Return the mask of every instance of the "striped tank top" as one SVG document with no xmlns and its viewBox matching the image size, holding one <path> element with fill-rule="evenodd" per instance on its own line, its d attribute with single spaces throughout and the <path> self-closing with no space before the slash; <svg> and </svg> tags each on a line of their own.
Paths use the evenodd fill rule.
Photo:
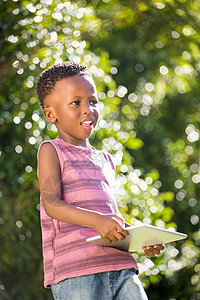
<svg viewBox="0 0 200 300">
<path fill-rule="evenodd" d="M 40 205 L 40 214 L 42 234 L 43 259 L 44 265 L 44 286 L 47 287 L 60 281 L 68 278 L 115 270 L 116 271 L 124 269 L 133 268 L 138 269 L 137 265 L 133 257 L 130 253 L 115 248 L 102 246 L 91 244 L 86 242 L 86 238 L 97 235 L 97 232 L 92 228 L 77 225 L 53 219 L 46 214 L 41 198 Z M 114 197 L 113 188 L 113 184 L 115 177 L 115 171 L 110 154 L 99 151 L 92 147 L 86 148 L 66 143 L 63 139 L 57 138 L 58 139 L 44 141 L 40 146 L 47 142 L 53 145 L 57 153 L 60 162 L 61 182 L 61 190 L 62 200 L 71 205 L 89 210 L 96 211 L 105 214 L 119 214 L 118 209 Z"/>
</svg>

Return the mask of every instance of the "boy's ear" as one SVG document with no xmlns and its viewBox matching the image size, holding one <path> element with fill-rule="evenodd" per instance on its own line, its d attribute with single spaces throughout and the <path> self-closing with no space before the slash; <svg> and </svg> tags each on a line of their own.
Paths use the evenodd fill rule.
<svg viewBox="0 0 200 300">
<path fill-rule="evenodd" d="M 44 108 L 43 113 L 45 117 L 48 122 L 55 123 L 57 120 L 55 113 L 52 107 L 47 107 L 49 108 Z"/>
</svg>

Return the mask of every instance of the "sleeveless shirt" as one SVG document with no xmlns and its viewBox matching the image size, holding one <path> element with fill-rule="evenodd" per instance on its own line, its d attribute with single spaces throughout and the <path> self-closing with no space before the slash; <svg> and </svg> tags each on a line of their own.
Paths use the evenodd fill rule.
<svg viewBox="0 0 200 300">
<path fill-rule="evenodd" d="M 138 269 L 137 265 L 133 257 L 130 253 L 115 248 L 102 246 L 91 244 L 86 242 L 87 238 L 98 234 L 93 228 L 72 224 L 57 220 L 50 217 L 46 214 L 41 198 L 40 200 L 40 213 L 42 236 L 43 257 L 44 269 L 44 286 L 47 287 L 67 278 L 115 270 L 116 271 L 124 269 L 133 268 Z M 115 176 L 115 169 L 110 154 L 98 150 L 93 147 L 87 148 L 70 144 L 59 138 L 45 141 L 39 146 L 38 154 L 43 143 L 51 143 L 54 147 L 57 153 L 60 165 L 61 189 L 61 199 L 68 204 L 105 214 L 119 214 L 113 191 L 113 183 Z"/>
</svg>

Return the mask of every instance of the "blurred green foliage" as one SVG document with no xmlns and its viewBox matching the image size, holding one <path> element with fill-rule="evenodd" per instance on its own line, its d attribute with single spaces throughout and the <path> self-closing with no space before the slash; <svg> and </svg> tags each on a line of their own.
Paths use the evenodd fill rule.
<svg viewBox="0 0 200 300">
<path fill-rule="evenodd" d="M 200 104 L 199 100 L 200 54 L 199 46 L 200 4 L 199 0 L 145 0 L 141 1 L 119 0 L 68 1 L 36 0 L 31 1 L 3 0 L 0 7 L 0 123 L 1 127 L 0 164 L 0 235 L 1 239 L 0 256 L 0 298 L 25 300 L 34 299 L 52 299 L 51 293 L 43 288 L 43 278 L 41 248 L 41 235 L 39 221 L 39 193 L 37 179 L 37 164 L 36 155 L 39 144 L 43 139 L 54 138 L 58 135 L 54 126 L 45 122 L 37 101 L 35 86 L 40 73 L 50 65 L 68 60 L 87 65 L 96 82 L 100 101 L 101 116 L 98 127 L 91 138 L 91 144 L 98 148 L 103 148 L 112 153 L 117 167 L 115 190 L 116 197 L 120 210 L 127 222 L 134 224 L 138 220 L 161 227 L 175 229 L 188 234 L 188 240 L 166 245 L 166 250 L 158 257 L 149 259 L 141 253 L 133 254 L 137 260 L 140 270 L 140 277 L 151 300 L 163 299 L 192 300 L 200 299 L 200 234 L 199 223 L 200 207 L 199 203 L 200 189 L 200 145 L 199 138 Z"/>
</svg>

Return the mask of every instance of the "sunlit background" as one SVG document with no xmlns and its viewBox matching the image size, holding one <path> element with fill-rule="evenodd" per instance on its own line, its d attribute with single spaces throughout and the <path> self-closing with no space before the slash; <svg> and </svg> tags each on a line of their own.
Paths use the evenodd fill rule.
<svg viewBox="0 0 200 300">
<path fill-rule="evenodd" d="M 41 235 L 39 221 L 39 193 L 36 173 L 37 165 L 36 155 L 38 147 L 42 140 L 57 137 L 56 126 L 45 121 L 38 103 L 35 88 L 40 73 L 52 64 L 70 60 L 87 65 L 97 85 L 101 115 L 98 125 L 90 140 L 91 144 L 99 149 L 103 148 L 113 155 L 117 172 L 115 187 L 116 198 L 121 212 L 128 223 L 142 222 L 186 233 L 188 240 L 169 244 L 160 256 L 152 259 L 147 258 L 142 252 L 133 254 L 139 265 L 141 279 L 151 300 L 193 300 L 200 299 L 200 231 L 199 226 L 200 204 L 199 198 L 200 194 L 200 132 L 199 128 L 200 116 L 200 51 L 199 47 L 200 33 L 200 2 L 196 0 L 115 0 L 69 1 L 35 0 L 31 1 L 3 0 L 0 6 L 0 105 L 0 132 L 1 136 L 0 153 L 0 235 L 1 239 L 0 256 L 0 299 L 12 299 L 29 300 L 52 299 L 51 293 L 43 288 L 43 279 L 41 245 Z"/>
</svg>

